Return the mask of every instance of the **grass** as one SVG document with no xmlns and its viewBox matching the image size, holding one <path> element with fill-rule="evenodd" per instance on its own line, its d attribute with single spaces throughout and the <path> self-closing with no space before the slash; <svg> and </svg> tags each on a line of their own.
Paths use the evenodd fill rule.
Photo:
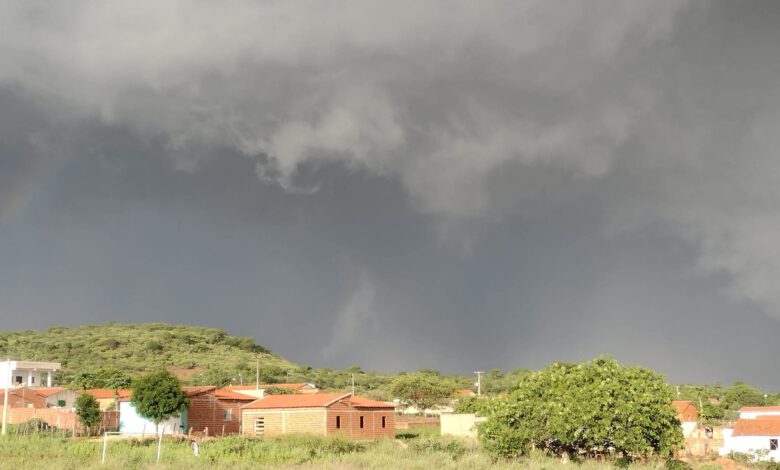
<svg viewBox="0 0 780 470">
<path fill-rule="evenodd" d="M 386 440 L 371 442 L 358 442 L 341 439 L 299 435 L 260 439 L 248 439 L 233 437 L 209 441 L 201 444 L 199 457 L 194 457 L 190 443 L 166 438 L 163 445 L 161 464 L 155 465 L 156 443 L 154 439 L 109 441 L 107 463 L 100 465 L 102 440 L 65 439 L 41 433 L 25 436 L 7 436 L 0 439 L 1 468 L 98 469 L 185 469 L 192 470 L 222 468 L 243 469 L 257 468 L 376 469 L 433 469 L 442 470 L 495 468 L 501 470 L 550 470 L 562 467 L 560 460 L 540 455 L 516 461 L 494 461 L 472 441 L 426 437 L 411 439 L 403 442 Z M 617 467 L 607 463 L 586 462 L 567 466 L 579 470 L 609 470 Z M 645 465 L 632 465 L 632 469 L 663 469 L 663 463 Z"/>
</svg>

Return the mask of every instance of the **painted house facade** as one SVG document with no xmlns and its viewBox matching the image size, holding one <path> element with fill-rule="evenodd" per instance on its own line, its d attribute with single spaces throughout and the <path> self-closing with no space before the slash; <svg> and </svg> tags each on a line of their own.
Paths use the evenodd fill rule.
<svg viewBox="0 0 780 470">
<path fill-rule="evenodd" d="M 242 435 L 257 437 L 296 433 L 305 433 L 321 435 L 337 435 L 357 439 L 393 438 L 395 433 L 395 409 L 393 404 L 355 396 L 349 393 L 318 393 L 311 394 L 270 395 L 252 402 L 242 408 Z"/>
<path fill-rule="evenodd" d="M 672 405 L 677 412 L 677 417 L 681 423 L 684 437 L 688 437 L 691 436 L 698 426 L 698 410 L 691 401 L 673 401 Z"/>
<path fill-rule="evenodd" d="M 743 407 L 738 410 L 739 411 L 740 419 L 755 419 L 762 416 L 776 416 L 780 417 L 780 406 L 759 406 L 755 407 Z"/>
<path fill-rule="evenodd" d="M 112 389 L 88 389 L 83 391 L 83 393 L 90 394 L 97 400 L 100 410 L 105 411 L 114 409 L 119 410 L 118 402 L 122 401 L 126 401 L 130 400 L 132 391 L 128 389 L 110 390 Z"/>
<path fill-rule="evenodd" d="M 45 362 L 23 361 L 8 360 L 0 363 L 0 388 L 21 386 L 36 387 L 41 386 L 52 387 L 52 373 L 61 369 L 61 364 L 54 362 Z"/>
<path fill-rule="evenodd" d="M 780 416 L 772 415 L 765 415 L 747 419 L 738 419 L 733 428 L 724 430 L 724 445 L 720 452 L 722 456 L 734 452 L 752 455 L 757 460 L 767 461 L 771 460 L 780 461 Z"/>
</svg>

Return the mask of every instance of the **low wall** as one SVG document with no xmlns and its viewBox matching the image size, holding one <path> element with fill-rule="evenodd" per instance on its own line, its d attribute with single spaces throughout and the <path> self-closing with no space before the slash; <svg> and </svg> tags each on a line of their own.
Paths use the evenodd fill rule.
<svg viewBox="0 0 780 470">
<path fill-rule="evenodd" d="M 74 429 L 78 432 L 83 431 L 75 412 L 67 411 L 61 409 L 51 408 L 32 408 L 24 407 L 22 408 L 8 408 L 8 422 L 11 424 L 20 424 L 33 419 L 39 419 L 54 428 L 70 430 Z M 119 416 L 118 412 L 103 412 L 100 427 L 101 430 L 114 430 L 118 428 Z"/>
<path fill-rule="evenodd" d="M 472 413 L 443 413 L 441 416 L 441 435 L 448 435 L 466 437 L 477 437 L 477 424 L 484 422 L 487 418 L 483 417 L 478 417 Z"/>
<path fill-rule="evenodd" d="M 395 429 L 405 430 L 423 427 L 436 427 L 440 426 L 440 419 L 438 416 L 434 417 L 410 416 L 400 415 L 396 415 L 395 420 Z"/>
</svg>

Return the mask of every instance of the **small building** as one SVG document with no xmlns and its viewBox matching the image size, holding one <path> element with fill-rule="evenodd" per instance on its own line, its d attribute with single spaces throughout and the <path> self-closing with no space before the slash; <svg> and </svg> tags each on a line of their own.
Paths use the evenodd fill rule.
<svg viewBox="0 0 780 470">
<path fill-rule="evenodd" d="M 224 388 L 225 390 L 229 390 L 258 398 L 262 398 L 265 394 L 265 391 L 269 389 L 282 389 L 291 391 L 295 393 L 306 394 L 318 393 L 319 389 L 312 383 L 279 383 L 277 384 L 242 385 L 234 386 L 229 386 Z"/>
<path fill-rule="evenodd" d="M 46 408 L 46 398 L 39 394 L 35 390 L 25 386 L 17 387 L 8 388 L 8 408 L 28 408 L 41 409 Z M 0 406 L 4 405 L 5 395 L 5 388 L 0 388 Z"/>
<path fill-rule="evenodd" d="M 70 409 L 75 408 L 75 403 L 79 394 L 75 391 L 61 387 L 56 387 L 48 388 L 40 387 L 33 390 L 40 396 L 44 397 L 46 406 L 50 408 L 61 408 Z"/>
<path fill-rule="evenodd" d="M 477 437 L 478 425 L 486 421 L 486 417 L 477 416 L 473 413 L 440 413 L 440 431 L 441 435 L 449 435 L 461 437 L 468 437 L 473 438 Z"/>
<path fill-rule="evenodd" d="M 119 409 L 118 403 L 121 401 L 128 401 L 131 397 L 132 390 L 128 389 L 120 389 L 116 390 L 108 389 L 89 389 L 82 392 L 93 396 L 97 401 L 101 411 L 115 410 Z"/>
<path fill-rule="evenodd" d="M 780 406 L 758 406 L 750 407 L 746 406 L 739 409 L 739 415 L 740 419 L 754 419 L 758 417 L 765 416 L 780 416 Z"/>
<path fill-rule="evenodd" d="M 694 404 L 690 401 L 673 401 L 672 405 L 677 412 L 677 417 L 681 423 L 684 437 L 689 437 L 696 430 L 698 423 L 698 411 Z"/>
<path fill-rule="evenodd" d="M 724 444 L 720 451 L 721 455 L 727 455 L 732 452 L 747 454 L 752 456 L 756 460 L 771 460 L 780 461 L 780 448 L 778 444 L 780 440 L 780 416 L 767 415 L 746 419 L 738 419 L 733 428 L 724 430 Z"/>
<path fill-rule="evenodd" d="M 242 408 L 242 435 L 247 436 L 272 436 L 293 433 L 306 433 L 322 435 L 338 435 L 358 439 L 393 438 L 395 425 L 394 404 L 376 401 L 346 393 L 318 393 L 309 394 L 268 395 L 252 402 Z"/>
<path fill-rule="evenodd" d="M 45 385 L 47 387 L 52 387 L 52 373 L 61 369 L 61 364 L 54 362 L 45 362 L 23 361 L 8 360 L 0 363 L 0 388 L 20 386 L 36 387 Z"/>
</svg>

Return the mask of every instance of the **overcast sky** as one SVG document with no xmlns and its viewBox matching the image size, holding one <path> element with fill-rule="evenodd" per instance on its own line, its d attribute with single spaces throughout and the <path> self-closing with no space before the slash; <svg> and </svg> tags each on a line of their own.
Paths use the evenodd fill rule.
<svg viewBox="0 0 780 470">
<path fill-rule="evenodd" d="M 85 323 L 159 321 L 220 327 L 255 340 L 287 358 L 316 366 L 350 366 L 390 372 L 428 367 L 459 374 L 492 368 L 541 367 L 555 360 L 585 360 L 603 353 L 660 370 L 675 382 L 730 382 L 739 379 L 780 390 L 780 41 L 780 3 L 773 1 L 472 1 L 300 0 L 213 2 L 28 2 L 0 1 L 0 329 L 22 329 Z"/>
</svg>

